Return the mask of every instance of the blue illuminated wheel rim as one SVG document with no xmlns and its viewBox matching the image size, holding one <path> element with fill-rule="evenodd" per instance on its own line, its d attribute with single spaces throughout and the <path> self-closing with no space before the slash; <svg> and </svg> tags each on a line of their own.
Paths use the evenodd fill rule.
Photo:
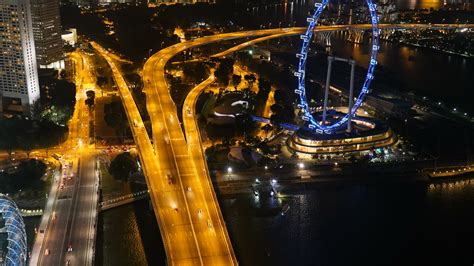
<svg viewBox="0 0 474 266">
<path fill-rule="evenodd" d="M 354 116 L 358 108 L 361 106 L 366 95 L 369 91 L 370 85 L 374 77 L 374 72 L 377 62 L 376 60 L 379 48 L 379 37 L 378 18 L 376 9 L 376 5 L 372 3 L 372 0 L 366 0 L 371 17 L 372 31 L 372 46 L 369 66 L 367 72 L 366 77 L 361 90 L 350 111 L 336 122 L 329 125 L 323 125 L 314 119 L 309 109 L 306 98 L 305 78 L 307 54 L 314 31 L 319 18 L 329 1 L 327 0 L 322 0 L 322 3 L 315 3 L 316 10 L 312 16 L 307 19 L 309 24 L 304 34 L 300 36 L 303 41 L 300 53 L 296 54 L 299 59 L 299 64 L 298 71 L 294 73 L 298 78 L 298 87 L 294 92 L 299 95 L 299 102 L 298 106 L 303 112 L 303 120 L 307 121 L 309 129 L 320 134 L 331 134 L 343 126 L 348 120 L 350 115 Z"/>
</svg>

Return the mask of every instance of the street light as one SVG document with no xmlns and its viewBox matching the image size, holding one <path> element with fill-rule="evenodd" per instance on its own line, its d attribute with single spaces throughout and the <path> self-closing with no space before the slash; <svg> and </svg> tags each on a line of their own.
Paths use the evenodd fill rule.
<svg viewBox="0 0 474 266">
<path fill-rule="evenodd" d="M 231 168 L 233 167 L 228 167 L 227 170 L 228 175 L 228 179 L 231 180 L 231 176 L 230 178 L 233 169 Z"/>
<path fill-rule="evenodd" d="M 299 164 L 298 162 L 298 166 L 300 169 L 304 169 L 305 166 L 304 165 L 301 161 Z"/>
</svg>

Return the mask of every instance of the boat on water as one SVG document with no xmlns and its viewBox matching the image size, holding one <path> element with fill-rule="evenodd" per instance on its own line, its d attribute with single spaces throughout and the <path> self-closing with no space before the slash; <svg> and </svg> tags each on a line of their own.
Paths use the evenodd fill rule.
<svg viewBox="0 0 474 266">
<path fill-rule="evenodd" d="M 254 195 L 255 198 L 259 198 L 259 192 L 256 190 L 253 191 Z"/>
<path fill-rule="evenodd" d="M 283 216 L 287 213 L 290 208 L 289 204 L 285 203 L 287 204 L 284 204 L 282 208 L 281 215 Z"/>
</svg>

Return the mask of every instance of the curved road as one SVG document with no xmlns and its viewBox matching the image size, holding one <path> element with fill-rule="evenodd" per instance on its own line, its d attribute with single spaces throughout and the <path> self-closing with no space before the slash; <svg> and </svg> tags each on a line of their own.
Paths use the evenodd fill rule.
<svg viewBox="0 0 474 266">
<path fill-rule="evenodd" d="M 169 265 L 236 265 L 237 261 L 210 181 L 201 149 L 198 149 L 193 140 L 198 140 L 198 136 L 192 137 L 198 131 L 190 132 L 187 144 L 178 118 L 176 107 L 171 98 L 165 76 L 165 65 L 175 55 L 187 49 L 215 42 L 240 38 L 274 35 L 273 38 L 304 33 L 305 28 L 284 28 L 218 34 L 180 43 L 166 48 L 153 55 L 146 63 L 143 70 L 144 90 L 147 96 L 147 109 L 152 123 L 153 133 L 153 143 L 149 139 L 137 108 L 122 76 L 112 59 L 104 49 L 95 45 L 96 49 L 106 58 L 113 71 L 141 157 L 154 208 L 164 243 Z M 391 29 L 396 28 L 455 28 L 472 27 L 472 25 L 428 25 L 404 24 L 402 25 L 380 25 L 381 28 Z M 348 30 L 346 29 L 363 30 L 370 29 L 372 25 L 342 25 L 318 27 L 317 31 Z M 252 44 L 251 40 L 243 44 L 240 49 Z"/>
</svg>

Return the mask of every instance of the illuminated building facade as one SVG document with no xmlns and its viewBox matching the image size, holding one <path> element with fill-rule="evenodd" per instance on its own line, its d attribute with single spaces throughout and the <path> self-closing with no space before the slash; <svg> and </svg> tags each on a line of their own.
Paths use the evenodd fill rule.
<svg viewBox="0 0 474 266">
<path fill-rule="evenodd" d="M 35 47 L 32 26 L 30 4 L 28 0 L 0 0 L 0 112 L 21 112 L 28 116 L 32 114 L 32 107 L 40 98 Z"/>
<path fill-rule="evenodd" d="M 63 43 L 61 39 L 61 33 L 62 31 L 60 22 L 59 5 L 58 0 L 30 0 L 31 2 L 32 23 L 34 39 L 36 48 L 36 57 L 40 68 L 60 68 L 64 65 L 63 60 L 63 50 L 62 52 Z"/>
</svg>

